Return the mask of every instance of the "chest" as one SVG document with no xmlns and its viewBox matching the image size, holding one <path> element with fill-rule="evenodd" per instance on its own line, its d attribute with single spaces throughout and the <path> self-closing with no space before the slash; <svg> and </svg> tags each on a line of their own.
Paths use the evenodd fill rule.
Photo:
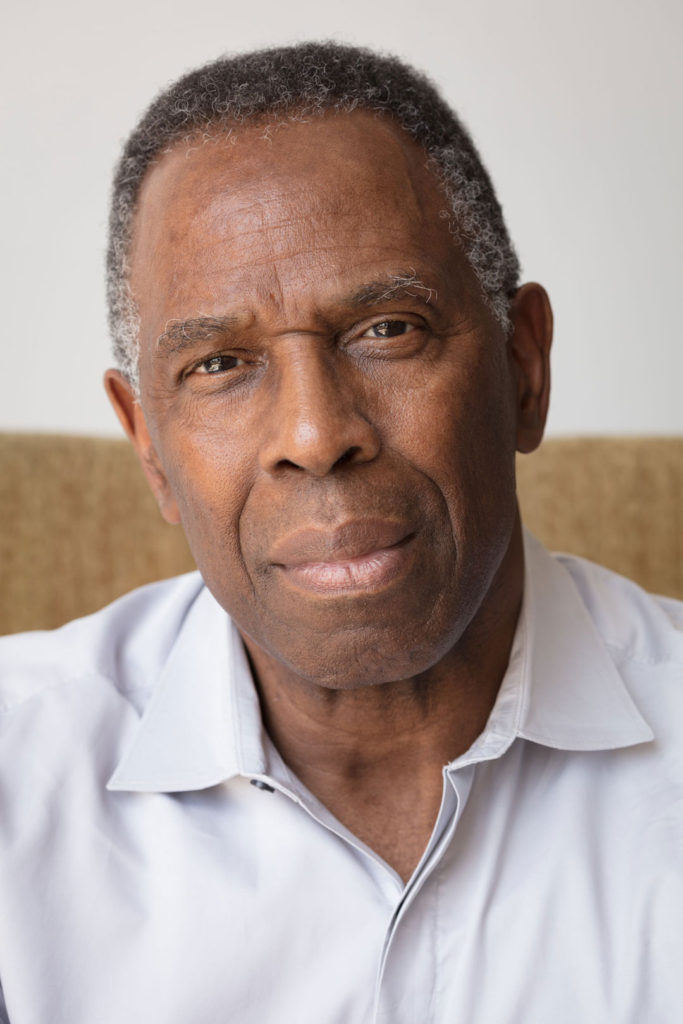
<svg viewBox="0 0 683 1024">
<path fill-rule="evenodd" d="M 675 836 L 661 815 L 649 816 L 619 788 L 594 782 L 579 795 L 563 774 L 539 765 L 532 773 L 512 762 L 506 775 L 479 769 L 447 813 L 419 872 L 407 888 L 361 843 L 339 835 L 284 794 L 257 791 L 244 780 L 185 797 L 123 793 L 85 809 L 76 844 L 54 820 L 47 861 L 39 872 L 32 867 L 25 843 L 9 850 L 2 878 L 1 971 L 11 1021 L 62 1024 L 110 1024 L 139 1019 L 154 1024 L 212 1024 L 219 1019 L 249 1024 L 461 1024 L 575 1023 L 640 1024 L 644 1020 L 676 1020 L 683 1012 L 678 977 L 683 894 Z"/>
</svg>

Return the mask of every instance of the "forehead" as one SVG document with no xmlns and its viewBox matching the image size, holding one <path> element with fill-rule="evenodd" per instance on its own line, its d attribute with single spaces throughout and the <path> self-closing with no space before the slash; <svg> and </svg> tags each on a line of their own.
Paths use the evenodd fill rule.
<svg viewBox="0 0 683 1024">
<path fill-rule="evenodd" d="M 230 192 L 264 198 L 288 180 L 295 199 L 297 183 L 310 204 L 324 199 L 341 213 L 361 181 L 367 197 L 404 214 L 419 216 L 427 206 L 445 208 L 447 204 L 427 166 L 427 155 L 410 137 L 386 117 L 359 110 L 350 114 L 326 113 L 309 120 L 217 128 L 214 133 L 182 140 L 165 152 L 145 178 L 141 190 L 136 221 L 137 232 L 149 224 L 150 217 L 159 218 L 170 201 L 193 201 L 201 207 L 219 193 Z M 335 188 L 324 195 L 309 192 L 311 187 L 326 180 L 334 181 Z"/>
<path fill-rule="evenodd" d="M 154 166 L 143 183 L 134 228 L 132 253 L 133 291 L 143 319 L 190 315 L 194 312 L 222 312 L 215 308 L 232 290 L 240 294 L 256 287 L 271 294 L 286 282 L 296 295 L 300 283 L 316 280 L 319 293 L 334 285 L 361 284 L 365 275 L 377 276 L 377 270 L 413 266 L 421 278 L 427 263 L 435 274 L 452 273 L 455 247 L 445 214 L 447 202 L 421 148 L 389 120 L 359 110 L 351 114 L 327 114 L 306 122 L 241 127 L 203 139 L 193 138 L 176 145 Z"/>
</svg>

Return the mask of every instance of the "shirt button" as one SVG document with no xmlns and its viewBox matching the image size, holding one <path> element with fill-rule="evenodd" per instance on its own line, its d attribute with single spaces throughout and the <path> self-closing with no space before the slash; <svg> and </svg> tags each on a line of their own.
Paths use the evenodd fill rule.
<svg viewBox="0 0 683 1024">
<path fill-rule="evenodd" d="M 259 779 L 251 779 L 250 781 L 252 785 L 261 790 L 269 792 L 275 792 L 274 788 L 265 782 Z"/>
</svg>

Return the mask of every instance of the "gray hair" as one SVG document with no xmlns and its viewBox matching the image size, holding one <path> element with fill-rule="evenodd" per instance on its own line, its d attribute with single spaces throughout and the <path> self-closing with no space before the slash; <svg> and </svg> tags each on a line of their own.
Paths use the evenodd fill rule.
<svg viewBox="0 0 683 1024">
<path fill-rule="evenodd" d="M 118 366 L 136 390 L 138 385 L 139 322 L 129 283 L 129 258 L 134 214 L 143 177 L 157 158 L 175 144 L 196 135 L 272 117 L 300 120 L 329 111 L 350 112 L 358 108 L 388 115 L 422 147 L 445 194 L 453 229 L 497 320 L 509 330 L 509 304 L 519 280 L 519 266 L 491 180 L 468 133 L 432 83 L 425 76 L 395 58 L 348 45 L 307 42 L 292 46 L 273 48 L 218 59 L 181 77 L 154 100 L 126 142 L 114 176 L 107 258 L 107 295 L 114 354 Z"/>
</svg>

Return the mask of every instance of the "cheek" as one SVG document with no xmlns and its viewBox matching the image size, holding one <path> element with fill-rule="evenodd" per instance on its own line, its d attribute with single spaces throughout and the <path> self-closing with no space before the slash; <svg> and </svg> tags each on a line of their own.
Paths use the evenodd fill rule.
<svg viewBox="0 0 683 1024">
<path fill-rule="evenodd" d="M 225 422 L 210 425 L 207 421 L 190 426 L 186 421 L 175 424 L 173 431 L 162 432 L 161 457 L 191 551 L 207 582 L 211 585 L 210 577 L 225 579 L 230 576 L 238 578 L 243 571 L 239 532 L 240 518 L 252 485 L 254 455 L 249 444 L 249 432 L 232 430 Z"/>
<path fill-rule="evenodd" d="M 390 445 L 399 445 L 415 462 L 446 470 L 460 463 L 487 461 L 501 457 L 506 461 L 515 450 L 515 421 L 513 399 L 507 367 L 498 364 L 498 360 L 482 361 L 480 365 L 460 365 L 454 360 L 439 373 L 430 373 L 421 367 L 412 371 L 408 380 L 395 374 L 384 388 L 377 390 L 374 397 L 382 426 L 383 439 Z"/>
<path fill-rule="evenodd" d="M 423 374 L 410 388 L 395 387 L 383 412 L 386 445 L 400 450 L 402 456 L 433 482 L 442 493 L 449 511 L 454 537 L 461 543 L 466 535 L 477 536 L 480 544 L 485 536 L 514 518 L 515 498 L 514 462 L 516 442 L 514 396 L 504 359 L 495 357 L 483 359 L 474 365 L 460 366 L 454 361 L 449 373 L 436 375 Z"/>
</svg>

